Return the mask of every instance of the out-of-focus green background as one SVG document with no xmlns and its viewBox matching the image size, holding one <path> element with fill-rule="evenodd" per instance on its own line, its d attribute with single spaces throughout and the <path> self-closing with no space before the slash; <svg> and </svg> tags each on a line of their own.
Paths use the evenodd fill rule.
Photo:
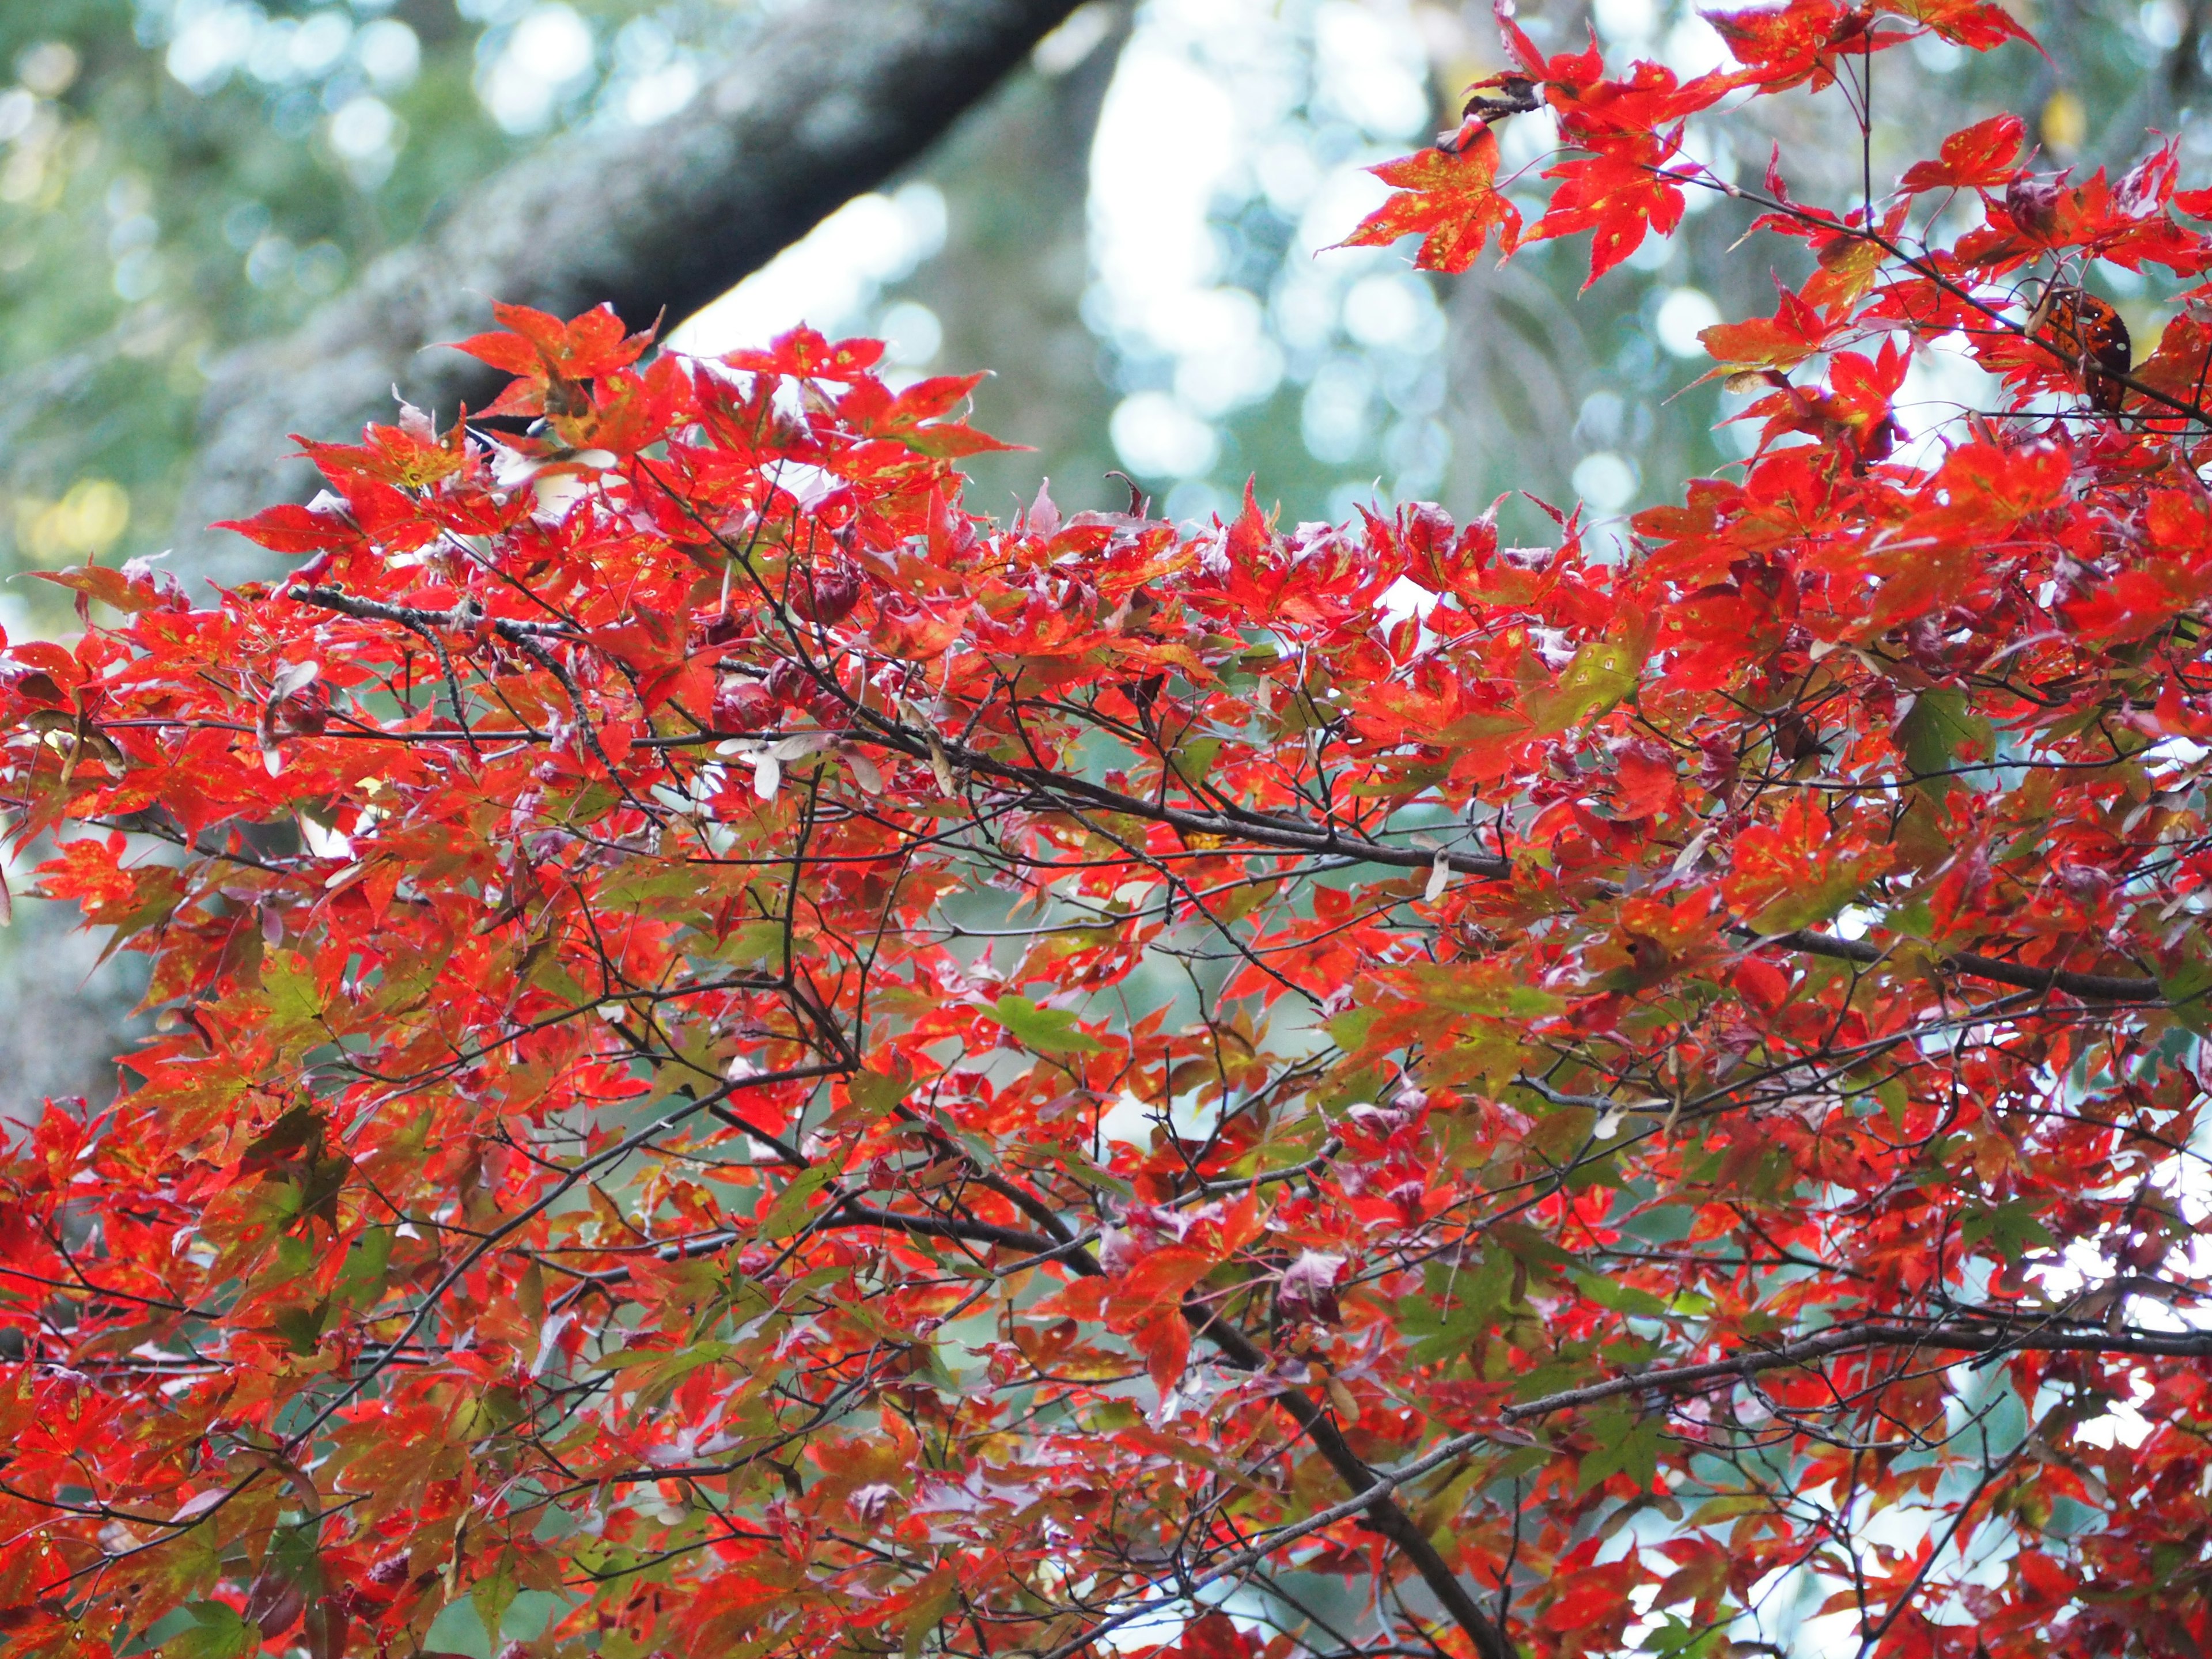
<svg viewBox="0 0 2212 1659">
<path fill-rule="evenodd" d="M 1442 281 L 1412 271 L 1406 250 L 1329 251 L 1382 193 L 1364 167 L 1419 146 L 1452 119 L 1464 84 L 1502 64 L 1486 0 L 1093 0 L 901 180 L 859 198 L 678 333 L 680 343 L 719 350 L 797 322 L 886 336 L 902 374 L 988 367 L 980 422 L 1035 451 L 978 460 L 969 504 L 1003 512 L 1048 477 L 1064 507 L 1119 502 L 1124 469 L 1179 520 L 1228 509 L 1250 473 L 1290 520 L 1346 517 L 1360 501 L 1433 496 L 1464 515 L 1506 491 L 1588 505 L 1601 529 L 1741 453 L 1695 336 L 1717 319 L 1772 310 L 1771 270 L 1793 271 L 1793 246 L 1742 236 L 1743 212 L 1696 193 L 1682 231 L 1585 294 L 1586 240 L 1536 246 L 1508 267 Z M 437 216 L 449 196 L 559 130 L 651 124 L 679 109 L 754 26 L 797 0 L 43 0 L 0 6 L 0 623 L 12 636 L 73 629 L 68 595 L 19 573 L 76 561 L 158 556 L 167 545 L 206 366 L 225 349 L 293 325 Z M 1924 45 L 1877 58 L 1873 165 L 1879 183 L 1950 131 L 2002 106 L 2032 117 L 2051 165 L 2127 165 L 2154 126 L 2183 136 L 2192 183 L 2205 171 L 2205 0 L 2039 0 L 2021 13 L 2049 48 L 1978 58 Z M 111 1088 L 103 1055 L 129 992 L 112 973 L 88 977 L 99 945 L 26 921 L 0 946 L 0 1108 L 27 1111 L 45 1092 Z M 1799 195 L 1839 201 L 1858 178 L 1857 136 L 1834 93 L 1692 128 L 1698 153 L 1754 179 L 1779 137 Z M 1686 73 L 1724 61 L 1719 37 L 1679 0 L 1535 0 L 1521 21 L 1553 47 L 1595 32 L 1614 59 L 1657 56 Z M 1906 388 L 1908 428 L 1984 395 L 1971 366 L 1936 352 Z M 1534 195 L 1547 141 L 1540 116 L 1507 125 L 1504 150 Z M 2166 296 L 2109 270 L 2097 276 L 2147 339 Z M 1500 509 L 1510 534 L 1534 537 L 1549 526 L 1520 495 Z M 272 499 L 291 476 L 270 456 Z"/>
</svg>

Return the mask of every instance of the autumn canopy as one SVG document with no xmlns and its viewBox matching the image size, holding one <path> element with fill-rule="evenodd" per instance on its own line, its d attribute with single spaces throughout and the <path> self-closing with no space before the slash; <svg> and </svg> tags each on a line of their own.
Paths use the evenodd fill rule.
<svg viewBox="0 0 2212 1659">
<path fill-rule="evenodd" d="M 2211 293 L 2189 289 L 2138 349 L 2094 289 L 2098 263 L 2195 282 L 2212 252 L 2170 149 L 2116 179 L 2036 172 L 2019 119 L 1984 121 L 1869 198 L 1798 200 L 1785 152 L 1755 187 L 1710 174 L 1681 148 L 1684 123 L 1767 95 L 1846 97 L 1917 33 L 1986 50 L 2021 32 L 1975 0 L 1803 1 L 1719 19 L 1735 65 L 1692 80 L 1504 34 L 1513 62 L 1436 149 L 1378 170 L 1398 193 L 1352 240 L 1419 234 L 1429 268 L 1587 230 L 1594 281 L 1710 190 L 1750 204 L 1796 287 L 1705 337 L 1764 439 L 1753 459 L 1636 519 L 1624 558 L 1570 514 L 1535 548 L 1422 505 L 1292 530 L 1259 505 L 1202 529 L 1036 503 L 1005 525 L 962 508 L 964 378 L 887 386 L 874 343 L 799 334 L 714 362 L 658 351 L 602 310 L 567 322 L 514 307 L 463 349 L 516 377 L 495 406 L 442 430 L 420 412 L 312 453 L 328 492 L 240 524 L 289 574 L 199 601 L 153 567 L 67 569 L 86 630 L 0 652 L 0 805 L 44 895 L 150 959 L 156 1024 L 112 1110 L 53 1102 L 0 1158 L 0 1638 L 10 1655 L 591 1656 L 1179 1655 L 1196 1659 L 1749 1652 L 1786 1593 L 1881 1656 L 2196 1655 L 2212 1644 L 2212 1335 L 2199 1314 L 2212 762 Z M 1892 399 L 1936 341 L 1973 354 L 2007 393 L 1906 453 Z M 1556 121 L 1542 176 L 1501 179 L 1496 124 Z"/>
</svg>

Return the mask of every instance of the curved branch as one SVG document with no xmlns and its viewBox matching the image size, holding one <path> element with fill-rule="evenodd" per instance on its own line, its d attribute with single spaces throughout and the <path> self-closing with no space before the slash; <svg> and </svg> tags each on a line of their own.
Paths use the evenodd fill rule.
<svg viewBox="0 0 2212 1659">
<path fill-rule="evenodd" d="M 1916 1347 L 1951 1352 L 1996 1353 L 2027 1350 L 2136 1354 L 2152 1358 L 2212 1358 L 2212 1331 L 2164 1332 L 2039 1326 L 2021 1329 L 2001 1325 L 1882 1322 L 1836 1328 L 1793 1343 L 1706 1363 L 1620 1376 L 1506 1407 L 1499 1415 L 1507 1424 L 1525 1421 L 1631 1394 L 1680 1390 L 1720 1381 L 1738 1380 L 1767 1370 L 1795 1367 L 1853 1351 L 1883 1346 Z"/>
<path fill-rule="evenodd" d="M 1455 1625 L 1467 1636 L 1480 1659 L 1515 1659 L 1516 1648 L 1503 1629 L 1485 1612 L 1425 1533 L 1391 1495 L 1408 1475 L 1381 1475 L 1355 1453 L 1329 1414 L 1297 1389 L 1286 1388 L 1273 1397 L 1352 1493 L 1352 1498 L 1326 1512 L 1334 1518 L 1363 1514 L 1366 1523 L 1404 1555 Z M 830 1224 L 856 1224 L 1034 1251 L 1038 1259 L 1058 1253 L 1082 1276 L 1101 1276 L 1103 1270 L 1092 1255 L 1039 1234 L 963 1218 L 914 1216 L 861 1206 L 848 1200 L 830 1215 Z M 1251 1374 L 1267 1370 L 1269 1357 L 1240 1328 L 1198 1300 L 1185 1299 L 1181 1312 L 1194 1334 L 1210 1341 L 1230 1368 Z M 1054 1650 L 1055 1659 L 1089 1645 L 1103 1630 L 1126 1621 L 1116 1618 Z"/>
<path fill-rule="evenodd" d="M 1037 767 L 1008 763 L 957 742 L 933 738 L 951 761 L 975 772 L 1049 793 L 1055 788 L 1103 809 L 1168 824 L 1185 835 L 1199 835 L 1291 852 L 1326 855 L 1409 870 L 1426 870 L 1441 861 L 1453 872 L 1490 880 L 1507 880 L 1514 874 L 1511 860 L 1488 854 L 1427 850 L 1392 845 L 1330 825 L 1240 810 L 1190 811 Z M 2036 967 L 1974 952 L 1954 951 L 1934 946 L 1936 957 L 1953 971 L 2030 992 L 2057 991 L 2091 1002 L 2164 1006 L 2168 1000 L 2155 981 Z M 1759 942 L 1791 951 L 1872 965 L 1890 953 L 1876 943 L 1801 930 Z M 926 739 L 894 722 L 862 708 L 855 712 L 875 729 L 867 734 L 875 741 L 918 759 L 927 758 Z"/>
</svg>

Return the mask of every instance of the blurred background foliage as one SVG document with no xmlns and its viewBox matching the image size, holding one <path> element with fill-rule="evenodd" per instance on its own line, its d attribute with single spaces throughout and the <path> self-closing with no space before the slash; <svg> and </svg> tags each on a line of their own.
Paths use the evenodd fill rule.
<svg viewBox="0 0 2212 1659">
<path fill-rule="evenodd" d="M 1412 271 L 1405 251 L 1328 251 L 1382 194 L 1364 170 L 1451 125 L 1465 84 L 1503 65 L 1485 0 L 1092 0 L 898 184 L 862 196 L 678 331 L 696 349 L 724 349 L 805 319 L 829 331 L 881 333 L 902 374 L 988 367 L 976 400 L 982 425 L 1035 451 L 977 460 L 970 506 L 1002 514 L 1048 476 L 1063 507 L 1120 503 L 1121 469 L 1178 520 L 1230 511 L 1249 473 L 1291 520 L 1346 518 L 1360 502 L 1434 497 L 1466 516 L 1502 494 L 1508 532 L 1533 538 L 1550 527 L 1525 497 L 1587 505 L 1601 537 L 1620 538 L 1626 514 L 1741 453 L 1696 333 L 1721 317 L 1766 313 L 1795 250 L 1768 238 L 1738 247 L 1748 215 L 1696 191 L 1682 230 L 1585 294 L 1586 241 L 1536 245 L 1509 265 L 1443 282 Z M 453 192 L 561 129 L 650 124 L 677 110 L 782 0 L 45 0 L 0 7 L 0 622 L 11 635 L 71 630 L 68 596 L 21 573 L 75 561 L 154 556 L 166 548 L 206 368 L 225 349 L 293 325 L 386 250 L 434 224 Z M 1875 58 L 1873 170 L 1881 182 L 1948 131 L 2002 106 L 2032 117 L 2050 166 L 2127 165 L 2160 128 L 2183 139 L 2186 183 L 2206 183 L 2209 0 L 2020 0 L 2049 57 L 2017 46 L 1984 58 L 1923 45 Z M 107 1092 L 102 1073 L 128 988 L 88 973 L 98 945 L 20 925 L 0 957 L 0 994 L 13 1003 L 3 1104 L 21 1108 L 51 1091 Z M 1841 203 L 1855 190 L 1860 148 L 1842 99 L 1832 93 L 1692 131 L 1696 153 L 1750 182 L 1781 139 L 1799 196 Z M 1528 0 L 1521 21 L 1554 49 L 1595 33 L 1615 64 L 1655 56 L 1687 74 L 1725 61 L 1719 37 L 1680 0 Z M 1914 433 L 1984 393 L 1970 362 L 1936 352 L 1907 384 L 1903 419 Z M 2142 341 L 2154 337 L 2167 292 L 2109 269 L 2094 276 Z M 1503 150 L 1535 195 L 1548 132 L 1537 115 L 1506 126 Z M 270 457 L 270 496 L 298 493 L 299 465 Z"/>
<path fill-rule="evenodd" d="M 208 363 L 225 348 L 291 326 L 386 248 L 419 234 L 448 196 L 562 125 L 652 119 L 679 106 L 699 85 L 699 65 L 736 48 L 759 9 L 696 0 L 536 4 L 530 0 L 385 0 L 300 5 L 242 0 L 44 0 L 0 8 L 0 62 L 14 76 L 0 91 L 0 539 L 18 567 L 161 549 Z M 64 625 L 69 615 L 17 581 L 0 614 L 8 627 Z"/>
</svg>

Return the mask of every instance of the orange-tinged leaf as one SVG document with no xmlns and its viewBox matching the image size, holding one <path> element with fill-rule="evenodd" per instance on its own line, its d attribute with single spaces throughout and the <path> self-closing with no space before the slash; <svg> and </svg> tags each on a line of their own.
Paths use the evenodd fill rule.
<svg viewBox="0 0 2212 1659">
<path fill-rule="evenodd" d="M 1424 236 L 1415 262 L 1418 268 L 1455 273 L 1466 270 L 1496 234 L 1503 256 L 1510 256 L 1519 243 L 1522 217 L 1516 205 L 1495 186 L 1499 155 L 1494 132 L 1480 131 L 1455 155 L 1434 148 L 1368 169 L 1396 191 L 1382 207 L 1370 214 L 1340 246 L 1388 246 L 1410 234 Z"/>
<path fill-rule="evenodd" d="M 1915 193 L 1940 188 L 1974 188 L 2000 184 L 2009 177 L 2025 140 L 2025 125 L 2018 116 L 2004 112 L 1950 136 L 1942 142 L 1938 161 L 1917 162 L 1905 171 L 1901 182 L 1903 190 Z"/>
</svg>

